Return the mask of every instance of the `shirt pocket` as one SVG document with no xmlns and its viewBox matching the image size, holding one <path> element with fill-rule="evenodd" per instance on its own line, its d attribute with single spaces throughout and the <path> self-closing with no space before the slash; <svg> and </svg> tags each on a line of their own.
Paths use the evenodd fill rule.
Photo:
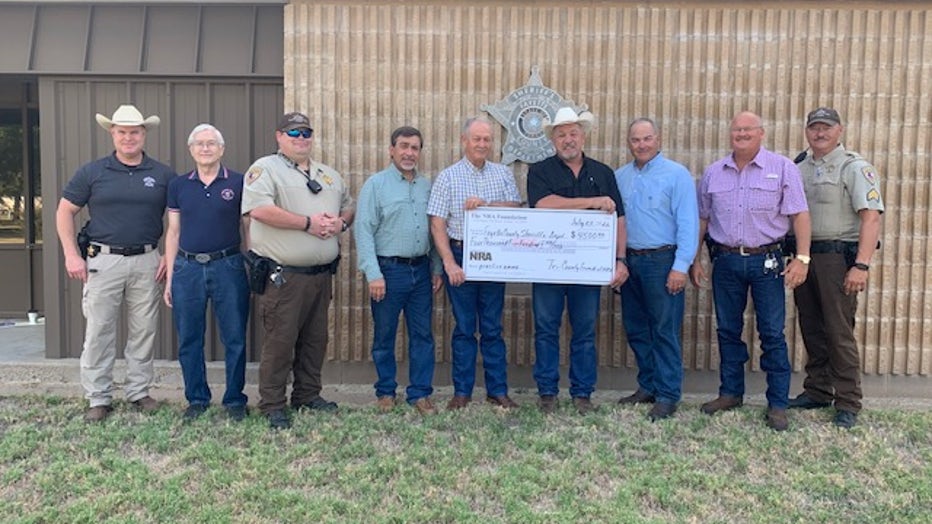
<svg viewBox="0 0 932 524">
<path fill-rule="evenodd" d="M 715 213 L 730 212 L 734 211 L 735 195 L 736 189 L 736 180 L 731 177 L 726 177 L 721 177 L 712 178 L 709 182 L 706 190 L 711 200 L 712 208 Z"/>
<path fill-rule="evenodd" d="M 835 203 L 841 201 L 841 195 L 844 190 L 839 171 L 833 168 L 831 170 L 825 169 L 819 174 L 812 178 L 811 185 L 812 200 L 817 203 Z"/>
<path fill-rule="evenodd" d="M 782 195 L 780 182 L 780 178 L 764 178 L 751 181 L 749 184 L 749 207 L 752 212 L 758 213 L 771 212 L 779 209 Z"/>
</svg>

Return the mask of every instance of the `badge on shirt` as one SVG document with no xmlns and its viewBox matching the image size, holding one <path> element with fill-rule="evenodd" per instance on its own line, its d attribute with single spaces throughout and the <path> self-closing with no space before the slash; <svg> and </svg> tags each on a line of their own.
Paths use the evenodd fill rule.
<svg viewBox="0 0 932 524">
<path fill-rule="evenodd" d="M 779 177 L 780 176 L 776 173 L 769 173 L 765 175 L 765 178 L 770 179 L 778 179 Z"/>
<path fill-rule="evenodd" d="M 876 180 L 876 172 L 873 166 L 868 165 L 862 168 L 861 171 L 862 174 L 869 183 L 874 184 Z"/>
<path fill-rule="evenodd" d="M 323 170 L 318 168 L 317 173 L 321 178 L 328 186 L 332 186 L 333 185 L 333 181 L 332 177 L 328 174 L 324 174 Z"/>
<path fill-rule="evenodd" d="M 246 174 L 246 184 L 249 185 L 259 178 L 263 174 L 264 170 L 259 166 L 255 166 L 250 168 Z"/>
<path fill-rule="evenodd" d="M 879 201 L 880 199 L 880 195 L 878 191 L 873 188 L 868 191 L 867 196 L 867 200 L 870 201 Z"/>
</svg>

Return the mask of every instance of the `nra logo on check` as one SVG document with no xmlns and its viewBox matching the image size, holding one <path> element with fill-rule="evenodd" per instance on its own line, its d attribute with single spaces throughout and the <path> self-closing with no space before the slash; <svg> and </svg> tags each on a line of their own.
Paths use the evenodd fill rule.
<svg viewBox="0 0 932 524">
<path fill-rule="evenodd" d="M 491 261 L 492 259 L 491 253 L 487 252 L 477 251 L 471 251 L 469 255 L 470 260 L 477 261 Z"/>
</svg>

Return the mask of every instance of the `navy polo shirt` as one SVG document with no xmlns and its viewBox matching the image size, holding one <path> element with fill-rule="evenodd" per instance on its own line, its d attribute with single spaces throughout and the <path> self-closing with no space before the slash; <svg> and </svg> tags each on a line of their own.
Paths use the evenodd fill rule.
<svg viewBox="0 0 932 524">
<path fill-rule="evenodd" d="M 107 156 L 89 163 L 78 169 L 63 191 L 63 197 L 79 208 L 87 206 L 91 219 L 88 231 L 91 240 L 108 245 L 121 246 L 156 245 L 163 233 L 163 220 L 166 204 L 166 190 L 176 174 L 170 168 L 146 155 L 138 166 L 127 166 L 118 161 L 113 153 Z"/>
<path fill-rule="evenodd" d="M 193 253 L 208 253 L 239 246 L 241 242 L 240 226 L 241 222 L 241 205 L 244 175 L 221 166 L 220 171 L 215 179 L 207 187 L 200 181 L 196 170 L 173 179 L 168 187 L 167 206 L 170 213 L 180 213 L 180 231 L 179 246 L 182 250 Z"/>
</svg>

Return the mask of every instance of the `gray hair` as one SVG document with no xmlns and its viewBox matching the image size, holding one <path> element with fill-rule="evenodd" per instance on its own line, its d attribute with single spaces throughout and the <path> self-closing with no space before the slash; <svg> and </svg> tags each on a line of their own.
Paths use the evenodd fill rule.
<svg viewBox="0 0 932 524">
<path fill-rule="evenodd" d="M 648 117 L 639 117 L 634 119 L 629 123 L 628 128 L 628 133 L 630 136 L 631 129 L 636 125 L 642 123 L 647 123 L 651 125 L 653 130 L 655 134 L 660 134 L 660 129 L 654 120 Z"/>
<path fill-rule="evenodd" d="M 194 144 L 195 139 L 195 135 L 203 131 L 213 131 L 220 146 L 224 146 L 225 144 L 224 139 L 220 131 L 214 126 L 210 124 L 206 123 L 201 123 L 194 128 L 189 135 L 187 142 L 188 147 Z"/>
<path fill-rule="evenodd" d="M 473 124 L 478 123 L 483 123 L 487 125 L 491 128 L 493 128 L 492 122 L 483 116 L 477 116 L 469 118 L 464 122 L 461 133 L 463 136 L 467 135 L 470 128 Z"/>
</svg>

